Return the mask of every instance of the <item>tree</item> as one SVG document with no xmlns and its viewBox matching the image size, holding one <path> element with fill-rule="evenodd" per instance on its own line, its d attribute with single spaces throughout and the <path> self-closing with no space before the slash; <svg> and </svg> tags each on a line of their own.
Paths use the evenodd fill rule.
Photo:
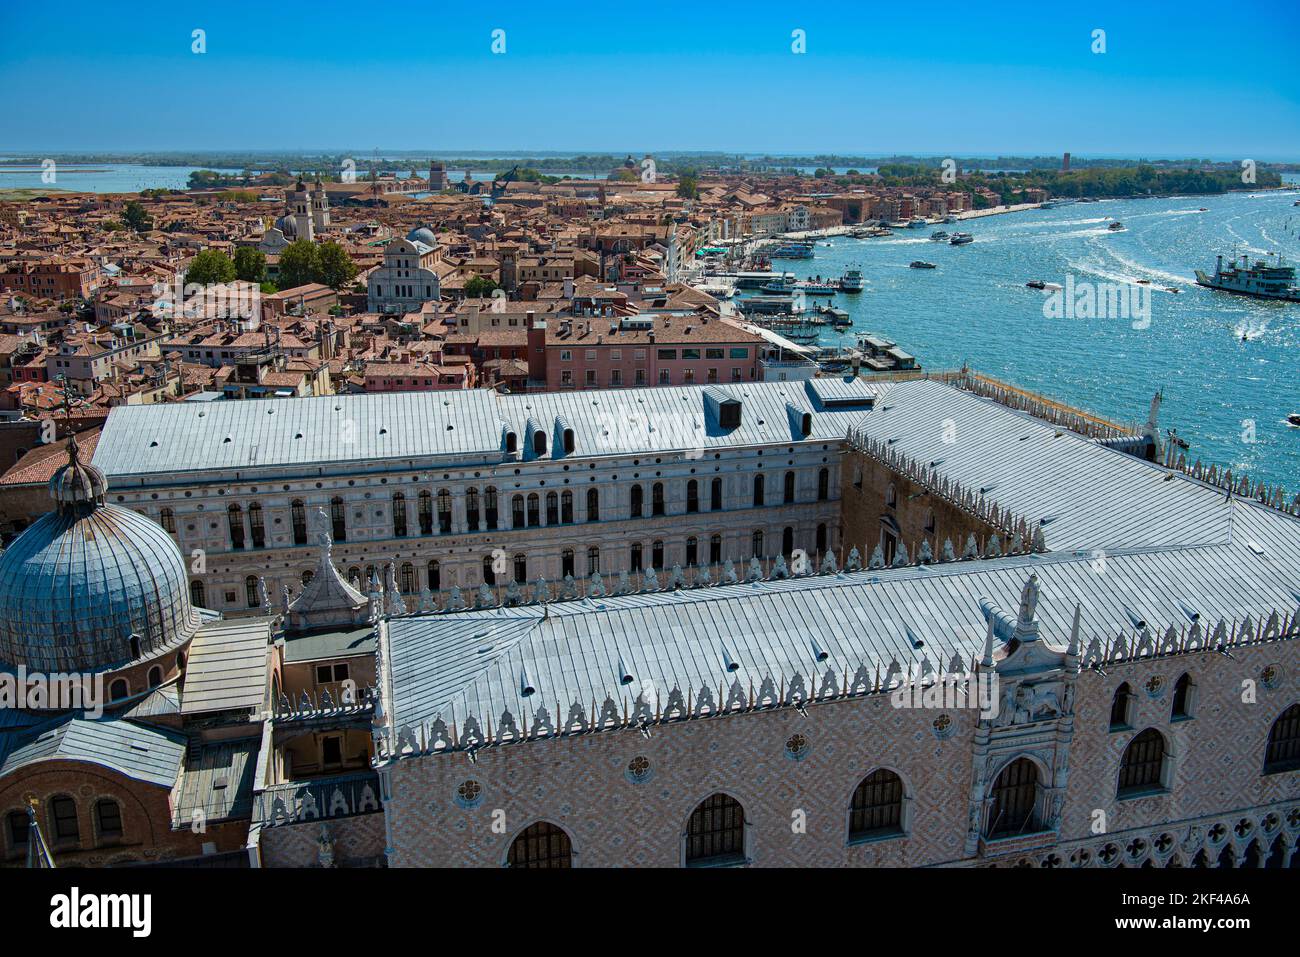
<svg viewBox="0 0 1300 957">
<path fill-rule="evenodd" d="M 186 283 L 194 283 L 205 284 L 230 282 L 236 279 L 236 267 L 225 254 L 217 250 L 204 250 L 196 255 L 192 261 L 186 274 Z"/>
<path fill-rule="evenodd" d="M 489 278 L 477 275 L 470 278 L 465 284 L 464 290 L 466 298 L 479 298 L 491 295 L 492 291 L 498 288 L 498 284 Z"/>
<path fill-rule="evenodd" d="M 324 284 L 337 291 L 349 283 L 357 275 L 357 268 L 345 250 L 334 241 L 322 243 L 318 251 L 318 269 L 316 281 Z"/>
<path fill-rule="evenodd" d="M 130 228 L 138 232 L 144 232 L 152 227 L 152 220 L 142 205 L 137 201 L 131 201 L 126 204 L 123 213 L 123 222 Z"/>
<path fill-rule="evenodd" d="M 321 269 L 319 251 L 315 244 L 307 240 L 297 240 L 284 249 L 280 258 L 278 283 L 282 289 L 288 289 L 318 281 Z"/>
<path fill-rule="evenodd" d="M 266 278 L 266 255 L 259 250 L 252 247 L 240 247 L 234 254 L 233 263 L 238 279 L 250 282 L 261 283 Z"/>
<path fill-rule="evenodd" d="M 699 194 L 697 178 L 693 171 L 685 171 L 680 175 L 676 193 L 679 197 L 687 199 L 697 199 Z"/>
</svg>

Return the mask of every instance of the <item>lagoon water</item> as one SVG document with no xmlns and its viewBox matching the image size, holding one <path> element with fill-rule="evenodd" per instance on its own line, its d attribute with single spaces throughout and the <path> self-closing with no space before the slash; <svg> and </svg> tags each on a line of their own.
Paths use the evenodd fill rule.
<svg viewBox="0 0 1300 957">
<path fill-rule="evenodd" d="M 1189 457 L 1220 463 L 1300 493 L 1300 430 L 1286 425 L 1286 414 L 1300 411 L 1300 306 L 1227 294 L 1195 286 L 1193 269 L 1213 270 L 1215 254 L 1282 252 L 1291 263 L 1300 260 L 1300 190 L 1202 197 L 1107 201 L 1000 215 L 914 230 L 899 229 L 889 238 L 819 240 L 813 261 L 778 260 L 773 266 L 804 276 L 840 276 L 847 267 L 860 266 L 867 282 L 864 293 L 834 297 L 855 321 L 846 334 L 824 333 L 822 343 L 850 345 L 858 333 L 887 335 L 928 369 L 958 368 L 964 360 L 977 370 L 1123 422 L 1145 422 L 1152 393 L 1163 388 L 1162 428 L 1174 428 L 1190 444 Z M 1151 280 L 1150 325 L 1139 329 L 1128 318 L 1050 319 L 1044 316 L 1045 293 L 1024 286 L 1033 279 L 1065 285 L 1071 275 L 1074 282 L 1131 284 L 1140 279 Z M 927 240 L 938 229 L 973 232 L 976 242 L 962 247 Z M 917 258 L 937 264 L 933 271 L 907 268 Z M 1113 234 L 1105 228 L 1111 219 L 1121 220 L 1127 230 Z"/>
</svg>

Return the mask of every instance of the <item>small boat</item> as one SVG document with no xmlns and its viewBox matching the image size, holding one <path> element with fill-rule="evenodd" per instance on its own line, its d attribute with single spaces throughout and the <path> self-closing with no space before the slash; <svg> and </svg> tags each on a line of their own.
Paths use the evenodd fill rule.
<svg viewBox="0 0 1300 957">
<path fill-rule="evenodd" d="M 931 234 L 929 238 L 932 241 L 943 241 L 949 239 L 949 235 L 946 231 L 940 230 Z"/>
<path fill-rule="evenodd" d="M 1107 229 L 1112 232 L 1116 232 L 1125 230 L 1124 224 L 1116 220 L 1108 225 Z"/>
<path fill-rule="evenodd" d="M 1149 285 L 1152 281 L 1148 279 L 1138 279 L 1134 281 L 1138 284 Z"/>
<path fill-rule="evenodd" d="M 1167 292 L 1176 294 L 1182 291 L 1179 287 L 1166 287 L 1165 290 Z"/>
<path fill-rule="evenodd" d="M 1294 427 L 1300 427 L 1300 413 L 1292 413 L 1288 415 L 1286 420 L 1288 425 Z"/>
<path fill-rule="evenodd" d="M 1201 207 L 1196 211 L 1202 212 L 1207 211 L 1209 210 L 1205 207 Z"/>
<path fill-rule="evenodd" d="M 959 232 L 953 234 L 949 240 L 950 245 L 964 245 L 974 242 L 974 237 L 971 233 Z"/>
<path fill-rule="evenodd" d="M 937 268 L 935 264 L 924 261 L 918 261 L 920 260 L 911 262 L 909 268 L 918 269 L 933 269 Z"/>
<path fill-rule="evenodd" d="M 1032 280 L 1026 283 L 1026 287 L 1041 290 L 1046 289 L 1046 283 L 1041 280 Z"/>
</svg>

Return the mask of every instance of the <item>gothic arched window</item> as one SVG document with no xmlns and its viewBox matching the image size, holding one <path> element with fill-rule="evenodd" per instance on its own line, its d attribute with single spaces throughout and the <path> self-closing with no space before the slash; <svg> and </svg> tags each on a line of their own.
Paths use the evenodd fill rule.
<svg viewBox="0 0 1300 957">
<path fill-rule="evenodd" d="M 1112 702 L 1110 714 L 1109 727 L 1111 731 L 1131 729 L 1132 712 L 1134 703 L 1134 697 L 1129 685 L 1126 681 L 1116 689 Z"/>
<path fill-rule="evenodd" d="M 1011 762 L 996 777 L 992 790 L 992 803 L 989 810 L 987 833 L 990 838 L 1036 832 L 1039 828 L 1036 810 L 1037 800 L 1038 769 L 1031 760 L 1021 757 Z"/>
<path fill-rule="evenodd" d="M 718 793 L 707 798 L 696 807 L 689 819 L 686 838 L 685 863 L 689 866 L 717 866 L 743 862 L 745 854 L 745 817 L 742 805 L 728 794 Z"/>
<path fill-rule="evenodd" d="M 542 821 L 530 825 L 515 838 L 510 846 L 507 857 L 507 866 L 513 868 L 541 869 L 550 868 L 571 868 L 573 855 L 571 839 L 563 829 L 548 822 Z"/>
<path fill-rule="evenodd" d="M 1147 728 L 1131 740 L 1123 753 L 1118 781 L 1117 798 L 1143 794 L 1166 787 L 1168 754 L 1163 736 L 1155 729 Z"/>
<path fill-rule="evenodd" d="M 1266 750 L 1264 770 L 1265 774 L 1281 773 L 1300 769 L 1300 704 L 1293 704 L 1284 711 L 1274 723 L 1269 734 Z"/>
<path fill-rule="evenodd" d="M 902 828 L 904 791 L 901 778 L 895 773 L 886 769 L 878 769 L 870 774 L 859 783 L 853 794 L 850 807 L 849 840 L 861 840 L 904 833 Z"/>
<path fill-rule="evenodd" d="M 1192 717 L 1194 704 L 1195 688 L 1189 673 L 1183 673 L 1177 680 L 1174 687 L 1171 715 L 1171 720 L 1182 720 Z"/>
</svg>

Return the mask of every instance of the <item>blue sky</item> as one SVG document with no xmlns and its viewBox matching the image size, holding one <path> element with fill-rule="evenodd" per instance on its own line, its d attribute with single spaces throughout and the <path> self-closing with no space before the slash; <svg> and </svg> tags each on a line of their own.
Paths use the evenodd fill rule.
<svg viewBox="0 0 1300 957">
<path fill-rule="evenodd" d="M 215 148 L 632 151 L 687 149 L 816 153 L 1056 154 L 1300 159 L 1300 3 L 1244 7 L 1219 2 L 967 3 L 648 3 L 338 4 L 325 0 L 296 8 L 266 3 L 20 3 L 4 0 L 0 10 L 0 84 L 6 104 L 0 151 L 211 149 Z M 191 53 L 192 30 L 206 30 L 207 53 Z M 492 30 L 505 30 L 506 54 L 491 53 Z M 1106 53 L 1091 52 L 1094 29 L 1106 30 Z M 807 53 L 790 52 L 795 29 L 806 34 Z"/>
</svg>

